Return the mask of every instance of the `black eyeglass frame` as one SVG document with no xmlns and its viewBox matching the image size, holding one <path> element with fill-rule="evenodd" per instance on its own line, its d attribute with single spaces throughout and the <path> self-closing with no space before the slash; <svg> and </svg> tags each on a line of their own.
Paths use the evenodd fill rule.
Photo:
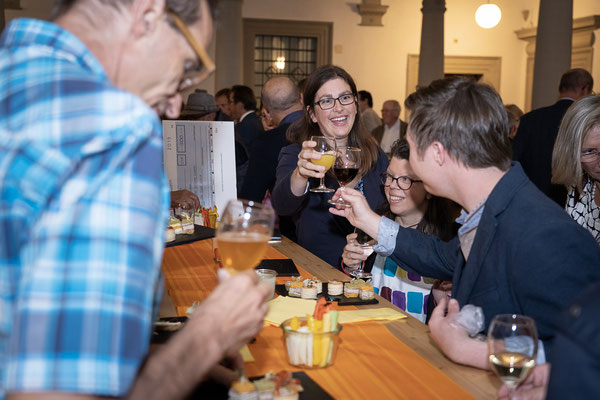
<svg viewBox="0 0 600 400">
<path fill-rule="evenodd" d="M 416 180 L 411 178 L 407 176 L 402 176 L 394 177 L 389 174 L 386 172 L 381 174 L 380 178 L 382 183 L 385 187 L 390 187 L 395 181 L 397 186 L 397 187 L 403 190 L 409 190 L 415 182 L 416 183 L 421 183 L 424 181 L 420 180 Z M 404 178 L 409 181 L 409 183 L 407 187 L 403 187 L 400 182 L 400 178 Z M 390 181 L 388 185 L 387 183 L 388 178 L 389 176 Z"/>
<path fill-rule="evenodd" d="M 350 105 L 357 102 L 356 95 L 347 93 L 340 96 L 336 98 L 326 97 L 318 101 L 313 103 L 313 106 L 317 105 L 324 111 L 330 110 L 334 108 L 335 108 L 335 104 L 337 100 L 341 104 L 339 105 L 345 106 Z M 332 106 L 325 109 L 321 103 L 326 100 L 333 100 Z M 341 98 L 346 96 L 350 96 L 352 100 L 347 103 L 343 103 Z"/>
</svg>

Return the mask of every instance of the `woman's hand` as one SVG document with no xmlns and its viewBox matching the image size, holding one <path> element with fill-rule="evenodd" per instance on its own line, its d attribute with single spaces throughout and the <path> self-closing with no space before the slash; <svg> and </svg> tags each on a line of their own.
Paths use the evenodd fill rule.
<svg viewBox="0 0 600 400">
<path fill-rule="evenodd" d="M 316 165 L 311 162 L 312 159 L 320 159 L 322 154 L 314 150 L 317 143 L 313 141 L 306 141 L 302 143 L 302 148 L 298 156 L 298 161 L 296 171 L 302 178 L 307 179 L 311 177 L 319 178 L 324 177 L 325 171 L 325 166 Z"/>
<path fill-rule="evenodd" d="M 365 254 L 364 249 L 356 244 L 356 240 L 357 234 L 353 233 L 346 236 L 347 244 L 344 248 L 342 256 L 342 260 L 345 265 L 352 268 L 356 268 L 360 266 L 367 258 Z"/>
<path fill-rule="evenodd" d="M 349 188 L 344 188 L 344 190 L 338 189 L 333 197 L 334 201 L 341 197 L 352 205 L 352 207 L 339 208 L 330 208 L 329 211 L 333 214 L 347 218 L 352 225 L 360 229 L 373 238 L 377 238 L 379 223 L 381 217 L 372 211 L 367 201 L 361 193 L 356 190 Z"/>
</svg>

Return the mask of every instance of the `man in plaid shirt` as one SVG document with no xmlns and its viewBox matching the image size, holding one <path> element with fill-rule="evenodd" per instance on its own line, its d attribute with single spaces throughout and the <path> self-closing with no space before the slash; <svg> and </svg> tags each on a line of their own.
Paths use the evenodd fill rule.
<svg viewBox="0 0 600 400">
<path fill-rule="evenodd" d="M 146 359 L 152 326 L 162 287 L 160 268 L 169 203 L 168 185 L 162 167 L 162 133 L 157 113 L 176 119 L 181 107 L 181 90 L 200 81 L 215 67 L 204 51 L 212 36 L 211 6 L 204 0 L 59 0 L 53 23 L 29 19 L 13 20 L 0 38 L 0 124 L 0 398 L 63 398 L 66 392 L 83 399 L 98 396 L 169 399 L 183 397 L 224 357 L 232 355 L 262 327 L 268 287 L 260 286 L 254 273 L 239 274 L 218 287 L 174 340 Z"/>
</svg>

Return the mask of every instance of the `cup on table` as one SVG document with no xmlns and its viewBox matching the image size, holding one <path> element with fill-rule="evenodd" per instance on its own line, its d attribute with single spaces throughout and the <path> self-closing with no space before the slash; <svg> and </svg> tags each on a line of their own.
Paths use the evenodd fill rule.
<svg viewBox="0 0 600 400">
<path fill-rule="evenodd" d="M 258 276 L 260 281 L 269 284 L 271 287 L 271 293 L 267 300 L 269 300 L 273 299 L 275 291 L 276 279 L 277 273 L 275 270 L 267 269 L 256 269 L 255 271 Z"/>
</svg>

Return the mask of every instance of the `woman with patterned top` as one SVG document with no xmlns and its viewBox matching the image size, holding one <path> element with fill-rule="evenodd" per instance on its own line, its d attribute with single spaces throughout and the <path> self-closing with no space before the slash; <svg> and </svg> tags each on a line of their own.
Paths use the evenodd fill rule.
<svg viewBox="0 0 600 400">
<path fill-rule="evenodd" d="M 453 236 L 453 210 L 450 201 L 433 196 L 426 191 L 421 180 L 417 179 L 409 164 L 409 146 L 404 138 L 395 142 L 391 150 L 391 160 L 387 170 L 381 177 L 387 201 L 381 214 L 394 217 L 396 222 L 406 228 L 413 228 L 427 234 L 435 235 L 447 241 Z M 383 297 L 422 322 L 426 322 L 428 303 L 434 279 L 423 277 L 415 273 L 408 272 L 390 258 L 379 255 L 367 259 L 363 249 L 356 244 L 356 232 L 347 236 L 347 243 L 342 256 L 344 265 L 353 268 L 364 262 L 368 264 L 373 263 L 372 271 L 373 283 L 376 292 Z M 369 270 L 370 265 L 366 265 L 364 269 Z"/>
<path fill-rule="evenodd" d="M 600 101 L 600 94 L 584 98 L 576 102 L 569 108 L 562 121 L 554 148 L 552 162 L 552 182 L 566 186 L 569 191 L 566 206 L 567 213 L 578 223 L 589 231 L 600 245 Z"/>
</svg>

